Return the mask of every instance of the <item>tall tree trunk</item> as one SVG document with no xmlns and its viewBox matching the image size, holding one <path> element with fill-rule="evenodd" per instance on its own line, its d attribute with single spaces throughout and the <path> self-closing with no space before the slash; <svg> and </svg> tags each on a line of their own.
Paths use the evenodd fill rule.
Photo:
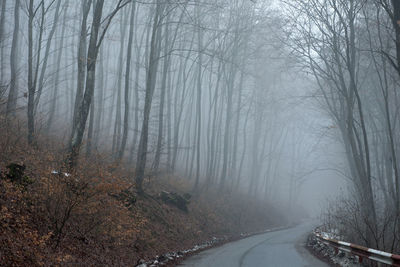
<svg viewBox="0 0 400 267">
<path fill-rule="evenodd" d="M 100 135 L 100 133 L 103 125 L 102 122 L 104 108 L 104 78 L 105 74 L 104 69 L 104 59 L 105 61 L 104 53 L 104 49 L 105 48 L 101 47 L 99 53 L 100 60 L 99 61 L 99 73 L 97 76 L 98 81 L 98 85 L 97 87 L 98 89 L 96 110 L 95 114 L 96 116 L 94 124 L 94 128 L 93 145 L 96 149 L 99 143 Z"/>
<path fill-rule="evenodd" d="M 34 100 L 34 114 L 36 114 L 37 109 L 44 85 L 44 79 L 47 67 L 48 57 L 49 57 L 51 45 L 54 34 L 57 27 L 58 21 L 60 14 L 59 9 L 60 11 L 61 2 L 63 1 L 59 0 L 58 0 L 53 20 L 53 24 L 48 37 L 44 56 L 39 79 L 38 84 L 38 88 L 37 95 Z M 68 1 L 66 1 L 64 9 L 67 9 Z M 64 29 L 65 25 L 63 25 Z M 59 53 L 61 53 L 60 50 Z M 65 11 L 64 14 L 65 16 Z M 65 24 L 65 19 L 64 22 Z"/>
<path fill-rule="evenodd" d="M 247 124 L 249 120 L 249 115 L 251 110 L 250 106 L 247 111 L 246 115 L 243 128 L 243 151 L 240 153 L 242 154 L 238 171 L 235 188 L 233 189 L 238 190 L 239 190 L 240 185 L 241 181 L 241 176 L 243 168 L 246 153 L 247 145 Z"/>
<path fill-rule="evenodd" d="M 196 149 L 196 172 L 195 179 L 194 190 L 198 189 L 200 177 L 201 161 L 201 130 L 202 118 L 201 114 L 202 96 L 202 60 L 203 38 L 202 33 L 201 22 L 200 18 L 201 14 L 200 5 L 198 5 L 197 9 L 198 31 L 198 36 L 197 34 L 198 42 L 198 53 L 199 51 L 198 60 L 197 86 L 197 105 L 196 103 L 197 123 L 196 127 L 197 133 L 197 137 L 195 149 Z"/>
<path fill-rule="evenodd" d="M 223 161 L 221 177 L 220 184 L 220 190 L 223 190 L 224 188 L 227 175 L 228 161 L 229 155 L 230 137 L 231 131 L 230 133 L 231 124 L 232 102 L 234 86 L 234 78 L 233 71 L 234 73 L 233 66 L 232 65 L 231 75 L 229 75 L 229 78 L 227 86 L 226 84 L 227 96 L 227 104 L 225 122 L 224 144 L 223 155 Z"/>
<path fill-rule="evenodd" d="M 133 161 L 134 153 L 137 141 L 138 133 L 139 129 L 139 85 L 140 61 L 140 57 L 139 54 L 137 57 L 137 61 L 135 65 L 135 79 L 134 98 L 134 102 L 135 100 L 134 107 L 134 130 L 131 147 L 130 150 L 129 161 L 127 162 L 132 163 Z"/>
<path fill-rule="evenodd" d="M 19 35 L 19 18 L 20 4 L 20 0 L 15 0 L 14 13 L 14 26 L 12 44 L 11 48 L 10 61 L 10 67 L 11 73 L 10 82 L 10 86 L 7 104 L 7 112 L 6 110 L 7 115 L 15 115 L 16 108 L 17 104 L 18 89 L 17 82 L 18 57 Z"/>
<path fill-rule="evenodd" d="M 97 0 L 95 3 L 88 49 L 87 58 L 87 63 L 85 91 L 83 97 L 82 103 L 80 104 L 76 113 L 76 119 L 72 128 L 73 129 L 69 143 L 68 154 L 66 160 L 67 166 L 71 169 L 75 167 L 79 153 L 80 147 L 82 143 L 84 133 L 88 115 L 94 93 L 96 73 L 96 63 L 99 49 L 109 26 L 111 24 L 112 18 L 116 15 L 119 10 L 129 2 L 121 3 L 124 1 L 119 0 L 115 9 L 107 16 L 106 20 L 102 22 L 102 16 L 104 0 Z M 99 39 L 99 34 L 100 26 L 103 26 L 101 34 Z M 82 24 L 86 24 L 85 19 Z"/>
<path fill-rule="evenodd" d="M 119 150 L 121 139 L 121 118 L 122 86 L 123 73 L 124 53 L 124 49 L 126 30 L 127 19 L 128 15 L 124 16 L 124 13 L 121 13 L 120 34 L 120 39 L 119 37 L 120 45 L 119 58 L 118 62 L 117 91 L 116 117 L 115 118 L 114 130 L 112 148 L 112 152 L 114 157 L 118 157 Z"/>
<path fill-rule="evenodd" d="M 49 117 L 47 125 L 47 130 L 48 134 L 50 132 L 53 121 L 55 114 L 56 107 L 58 95 L 59 81 L 60 72 L 60 68 L 62 56 L 64 41 L 67 10 L 68 0 L 65 7 L 64 5 L 63 21 L 63 25 L 61 33 L 61 38 L 59 42 L 58 55 L 56 61 L 56 72 L 54 81 L 54 85 L 53 96 L 51 100 L 51 104 L 50 108 Z M 58 14 L 60 0 L 59 0 L 57 5 L 56 12 L 55 14 L 59 15 Z M 43 79 L 42 82 L 40 77 L 39 82 L 39 86 L 43 86 Z M 43 74 L 45 70 L 43 68 L 45 68 L 44 63 L 43 64 L 42 68 L 42 72 Z M 49 57 L 48 56 L 47 54 L 48 52 L 46 47 L 46 49 L 46 54 L 45 58 Z M 39 97 L 39 93 L 36 99 L 37 101 Z M 58 17 L 56 21 L 56 18 L 54 24 L 58 19 Z M 41 75 L 42 78 L 42 74 Z"/>
<path fill-rule="evenodd" d="M 146 35 L 146 45 L 148 42 L 151 27 L 147 27 L 147 30 L 143 30 L 141 37 L 139 42 L 136 33 L 135 36 L 136 58 L 135 71 L 135 84 L 133 98 L 134 96 L 134 130 L 130 152 L 128 163 L 131 164 L 134 159 L 134 155 L 138 137 L 139 129 L 139 103 L 140 105 L 139 97 L 139 93 L 140 71 L 141 61 L 147 59 L 146 55 L 141 55 L 143 40 Z M 139 14 L 139 5 L 138 5 L 136 13 Z"/>
<path fill-rule="evenodd" d="M 77 121 L 77 113 L 81 104 L 82 104 L 83 93 L 85 82 L 86 72 L 85 68 L 86 64 L 86 50 L 87 42 L 86 38 L 87 34 L 87 20 L 90 9 L 91 8 L 92 0 L 82 0 L 82 18 L 81 23 L 79 43 L 78 47 L 77 64 L 78 67 L 77 72 L 77 87 L 75 99 L 73 118 L 72 127 L 72 135 L 75 131 L 75 128 L 78 123 Z"/>
<path fill-rule="evenodd" d="M 392 20 L 393 26 L 395 30 L 395 40 L 396 54 L 396 58 L 397 64 L 396 69 L 399 76 L 400 74 L 400 22 L 400 1 L 396 0 L 391 0 L 392 5 L 393 9 Z"/>
<path fill-rule="evenodd" d="M 165 24 L 164 45 L 164 50 L 163 69 L 163 73 L 161 81 L 161 89 L 160 102 L 159 111 L 158 118 L 159 116 L 158 130 L 158 134 L 156 150 L 155 157 L 153 165 L 153 169 L 156 173 L 159 168 L 161 154 L 162 152 L 163 131 L 164 115 L 164 108 L 165 96 L 167 88 L 167 80 L 170 62 L 170 57 L 168 54 L 170 44 L 169 43 L 169 35 L 168 16 Z"/>
<path fill-rule="evenodd" d="M 76 95 L 76 91 L 75 82 L 76 81 L 79 74 L 77 71 L 77 64 L 71 64 L 71 70 L 70 75 L 72 79 L 67 79 L 68 97 L 68 101 L 67 105 L 68 109 L 68 117 L 70 124 L 68 125 L 72 126 L 71 122 L 73 122 L 74 110 L 74 99 Z M 71 58 L 76 58 L 77 54 L 77 49 L 74 45 L 71 49 L 66 51 L 68 57 Z M 77 5 L 77 7 L 75 10 L 76 13 L 79 13 L 79 19 L 83 16 L 80 14 L 84 12 L 82 11 L 81 10 L 80 5 Z M 74 43 L 79 43 L 79 37 L 81 36 L 75 35 L 72 39 L 73 44 Z"/>
<path fill-rule="evenodd" d="M 124 114 L 123 133 L 118 155 L 116 160 L 120 161 L 124 154 L 125 149 L 128 135 L 129 121 L 129 99 L 130 77 L 131 71 L 132 51 L 132 47 L 134 30 L 135 13 L 136 5 L 134 0 L 131 4 L 130 24 L 128 41 L 127 52 L 127 58 L 125 74 L 124 103 L 125 105 L 124 110 Z"/>
<path fill-rule="evenodd" d="M 34 115 L 33 111 L 34 107 L 34 100 L 36 88 L 36 81 L 34 76 L 33 61 L 33 20 L 35 15 L 34 0 L 30 0 L 28 10 L 28 107 L 27 111 L 28 123 L 28 143 L 31 144 L 33 143 L 34 135 Z M 42 27 L 39 34 L 40 35 L 38 43 L 38 53 L 36 57 L 39 62 L 40 58 L 40 49 L 41 45 Z M 41 27 L 43 26 L 44 8 L 43 4 L 41 4 L 42 8 L 42 18 Z"/>
<path fill-rule="evenodd" d="M 90 157 L 92 153 L 93 140 L 94 122 L 94 115 L 97 104 L 93 99 L 90 106 L 89 115 L 89 122 L 87 134 L 86 154 L 86 157 Z"/>
<path fill-rule="evenodd" d="M 4 44 L 5 38 L 5 30 L 4 32 L 5 26 L 5 13 L 7 5 L 7 1 L 6 0 L 2 0 L 1 4 L 0 19 L 0 61 L 1 59 L 0 66 L 1 70 L 0 71 L 0 97 L 2 96 L 4 84 L 5 84 L 5 42 Z"/>
<path fill-rule="evenodd" d="M 90 107 L 95 85 L 95 78 L 96 62 L 98 51 L 98 37 L 102 14 L 103 8 L 104 0 L 97 0 L 94 9 L 93 19 L 88 50 L 87 55 L 87 67 L 86 88 L 83 97 L 82 103 L 78 106 L 78 110 L 76 113 L 76 119 L 73 127 L 73 131 L 70 142 L 69 149 L 69 154 L 67 158 L 67 163 L 69 168 L 72 168 L 76 166 L 76 163 L 83 137 L 86 123 Z"/>
<path fill-rule="evenodd" d="M 186 55 L 185 60 L 181 59 L 179 71 L 180 79 L 178 76 L 178 84 L 177 89 L 179 86 L 179 82 L 183 83 L 182 84 L 182 90 L 179 96 L 179 90 L 175 90 L 174 105 L 174 137 L 173 143 L 174 143 L 172 156 L 171 171 L 175 171 L 176 162 L 178 155 L 179 139 L 180 131 L 180 127 L 182 119 L 182 115 L 187 94 L 189 90 L 187 89 L 186 85 L 189 74 L 186 73 L 186 68 L 190 58 L 190 54 L 194 43 L 195 34 L 193 34 L 189 49 Z"/>
<path fill-rule="evenodd" d="M 167 169 L 169 172 L 172 168 L 171 169 L 172 159 L 171 147 L 172 135 L 171 127 L 172 121 L 171 117 L 172 115 L 172 110 L 171 106 L 172 100 L 172 85 L 174 81 L 173 80 L 172 75 L 169 75 L 168 79 L 167 93 L 166 91 L 167 97 L 167 127 L 166 125 L 167 131 Z"/>
<path fill-rule="evenodd" d="M 239 128 L 241 111 L 242 107 L 241 108 L 242 102 L 242 97 L 243 85 L 244 77 L 244 73 L 242 70 L 239 83 L 238 94 L 238 99 L 236 109 L 235 128 L 234 132 L 233 147 L 231 167 L 232 173 L 232 181 L 234 181 L 233 177 L 237 177 L 237 154 L 238 148 Z M 242 66 L 244 66 L 244 59 L 242 62 Z"/>
<path fill-rule="evenodd" d="M 138 191 L 142 193 L 143 189 L 142 186 L 146 164 L 147 157 L 148 135 L 148 130 L 150 115 L 152 101 L 154 90 L 156 83 L 158 65 L 159 61 L 160 49 L 160 45 L 161 31 L 159 25 L 161 23 L 164 4 L 157 2 L 156 11 L 154 17 L 150 47 L 150 51 L 148 63 L 148 68 L 146 78 L 146 88 L 144 108 L 143 120 L 141 133 L 139 142 L 139 146 L 137 156 L 137 160 L 135 176 L 136 186 Z"/>
<path fill-rule="evenodd" d="M 214 88 L 214 93 L 212 99 L 210 99 L 210 114 L 209 114 L 207 134 L 208 152 L 207 164 L 206 173 L 207 180 L 206 181 L 206 186 L 208 187 L 214 183 L 214 175 L 213 171 L 214 167 L 216 154 L 215 149 L 217 126 L 216 127 L 218 113 L 218 109 L 219 91 L 220 86 L 222 65 L 222 61 L 219 61 L 216 75 L 217 77 Z M 210 98 L 212 94 L 211 91 L 212 87 L 210 83 Z M 212 79 L 211 74 L 212 76 L 212 71 L 210 71 L 210 80 Z"/>
</svg>

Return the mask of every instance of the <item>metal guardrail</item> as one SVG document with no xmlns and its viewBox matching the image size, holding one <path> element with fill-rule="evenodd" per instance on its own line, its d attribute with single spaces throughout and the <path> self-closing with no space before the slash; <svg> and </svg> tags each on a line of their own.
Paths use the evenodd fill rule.
<svg viewBox="0 0 400 267">
<path fill-rule="evenodd" d="M 377 262 L 386 264 L 392 266 L 400 267 L 400 255 L 390 253 L 370 248 L 364 247 L 359 245 L 346 242 L 329 238 L 323 236 L 319 233 L 315 231 L 315 236 L 322 242 L 329 246 L 334 247 L 338 254 L 338 249 L 339 250 L 359 256 L 359 262 L 362 263 L 363 259 L 368 259 Z"/>
</svg>

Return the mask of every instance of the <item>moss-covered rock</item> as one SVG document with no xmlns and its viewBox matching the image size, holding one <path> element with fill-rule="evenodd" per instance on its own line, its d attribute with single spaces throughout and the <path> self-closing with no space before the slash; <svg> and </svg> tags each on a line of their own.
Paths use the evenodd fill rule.
<svg viewBox="0 0 400 267">
<path fill-rule="evenodd" d="M 27 187 L 28 186 L 34 182 L 32 179 L 25 175 L 24 174 L 26 167 L 25 165 L 21 165 L 16 163 L 12 163 L 8 165 L 5 167 L 9 170 L 8 171 L 5 176 L 5 178 L 10 180 L 11 182 L 16 183 L 23 186 L 23 187 Z"/>
<path fill-rule="evenodd" d="M 188 212 L 188 210 L 187 205 L 188 205 L 190 201 L 191 195 L 187 193 L 182 195 L 178 194 L 179 193 L 163 191 L 160 194 L 160 199 L 165 203 L 170 204 L 175 206 L 179 209 L 183 211 Z"/>
</svg>

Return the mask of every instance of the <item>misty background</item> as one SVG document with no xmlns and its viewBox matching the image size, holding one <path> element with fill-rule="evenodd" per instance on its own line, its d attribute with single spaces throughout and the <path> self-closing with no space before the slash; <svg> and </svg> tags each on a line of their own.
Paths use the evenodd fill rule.
<svg viewBox="0 0 400 267">
<path fill-rule="evenodd" d="M 165 173 L 173 173 L 191 181 L 195 192 L 209 189 L 241 192 L 291 210 L 301 206 L 316 217 L 324 207 L 325 199 L 348 193 L 349 179 L 346 157 L 337 125 L 324 106 L 316 79 L 304 66 L 293 48 L 292 35 L 287 35 L 292 23 L 288 6 L 279 1 L 85 1 L 64 0 L 28 1 L 22 0 L 10 1 L 2 0 L 1 5 L 1 111 L 11 116 L 28 114 L 29 141 L 33 143 L 36 135 L 43 134 L 61 139 L 71 156 L 71 165 L 76 164 L 76 157 L 84 155 L 89 158 L 98 153 L 106 153 L 110 161 L 121 161 L 136 168 L 131 178 L 140 182 L 147 175 L 161 176 Z M 308 14 L 297 15 L 300 20 Z"/>
</svg>

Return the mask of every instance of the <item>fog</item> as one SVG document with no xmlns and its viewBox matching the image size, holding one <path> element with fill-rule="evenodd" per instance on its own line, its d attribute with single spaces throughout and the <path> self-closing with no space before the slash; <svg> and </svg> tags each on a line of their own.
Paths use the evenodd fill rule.
<svg viewBox="0 0 400 267">
<path fill-rule="evenodd" d="M 198 187 L 223 187 L 229 190 L 240 190 L 254 197 L 286 205 L 301 204 L 315 215 L 323 198 L 337 193 L 344 184 L 335 172 L 318 170 L 340 161 L 341 155 L 332 156 L 335 148 L 325 130 L 331 122 L 327 116 L 322 116 L 312 92 L 316 89 L 309 77 L 300 70 L 289 48 L 285 45 L 284 26 L 278 7 L 273 7 L 268 1 L 255 3 L 249 1 L 196 3 L 174 1 L 166 3 L 114 1 L 104 3 L 98 39 L 95 83 L 80 151 L 87 156 L 96 152 L 111 152 L 111 157 L 116 159 L 123 150 L 124 161 L 133 165 L 138 162 L 138 152 L 147 91 L 153 90 L 149 113 L 146 167 L 154 173 L 172 171 L 185 178 L 194 180 Z M 42 133 L 60 137 L 67 143 L 73 139 L 71 131 L 77 101 L 82 101 L 83 89 L 77 88 L 77 81 L 89 78 L 79 77 L 77 59 L 85 1 L 38 1 L 33 3 L 36 14 L 32 18 L 32 41 L 29 43 L 29 1 L 20 1 L 19 25 L 16 57 L 12 59 L 16 65 L 17 110 L 28 106 L 27 87 L 30 71 L 34 90 L 35 135 Z M 2 46 L 4 56 L 12 48 L 12 29 L 14 4 L 7 1 Z M 3 97 L 9 96 L 10 58 L 3 56 L 2 62 Z M 90 43 L 94 7 L 88 11 L 85 45 Z M 32 67 L 27 60 L 30 46 L 32 46 Z M 130 57 L 130 76 L 126 75 L 128 56 Z M 155 73 L 149 73 L 149 64 L 154 64 Z M 149 62 L 152 52 L 156 62 Z M 83 71 L 88 67 L 82 58 Z M 83 58 L 90 53 L 83 50 Z M 99 40 L 104 32 L 104 40 Z"/>
<path fill-rule="evenodd" d="M 333 198 L 349 198 L 361 204 L 361 215 L 367 221 L 377 223 L 379 215 L 366 210 L 371 208 L 396 213 L 399 206 L 397 162 L 398 142 L 398 69 L 393 26 L 385 12 L 391 5 L 382 6 L 376 1 L 272 1 L 228 0 L 208 1 L 134 1 L 20 0 L 10 1 L 2 0 L 1 5 L 1 69 L 0 112 L 10 118 L 21 117 L 28 128 L 28 142 L 33 145 L 38 136 L 44 135 L 63 142 L 67 167 L 73 169 L 81 159 L 103 155 L 110 161 L 132 168 L 131 178 L 139 192 L 146 191 L 144 180 L 150 176 L 159 179 L 167 175 L 173 175 L 190 182 L 195 195 L 211 190 L 228 194 L 235 192 L 272 204 L 290 214 L 298 212 L 303 216 L 317 217 L 326 211 Z"/>
</svg>

